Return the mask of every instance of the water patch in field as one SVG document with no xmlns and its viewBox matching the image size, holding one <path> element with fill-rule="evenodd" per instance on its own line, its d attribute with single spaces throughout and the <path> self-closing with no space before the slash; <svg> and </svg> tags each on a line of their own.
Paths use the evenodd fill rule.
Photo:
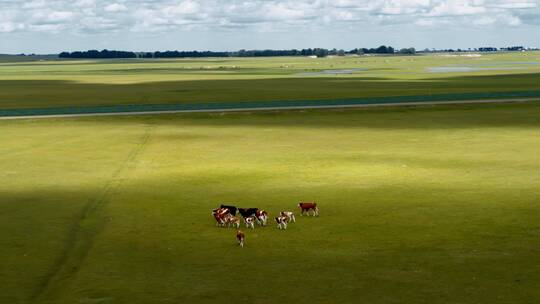
<svg viewBox="0 0 540 304">
<path fill-rule="evenodd" d="M 311 76 L 330 75 L 353 74 L 357 72 L 369 70 L 366 68 L 351 68 L 349 69 L 335 69 L 312 72 L 299 73 L 298 75 L 303 76 Z"/>
<path fill-rule="evenodd" d="M 461 66 L 457 66 L 453 67 L 449 66 L 450 67 L 433 67 L 427 68 L 427 71 L 431 73 L 460 73 L 458 72 L 465 73 L 469 72 L 486 71 L 507 70 L 519 70 L 522 68 L 514 67 L 505 67 L 491 68 L 477 67 Z"/>
<path fill-rule="evenodd" d="M 521 62 L 515 61 L 517 62 L 509 61 L 502 61 L 498 62 L 488 63 L 480 64 L 485 66 L 488 65 L 540 65 L 540 62 L 536 61 L 527 61 Z"/>
</svg>

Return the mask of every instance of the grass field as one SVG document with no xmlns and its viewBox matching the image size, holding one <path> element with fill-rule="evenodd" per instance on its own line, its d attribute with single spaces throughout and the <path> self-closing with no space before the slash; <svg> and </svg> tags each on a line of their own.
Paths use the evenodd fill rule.
<svg viewBox="0 0 540 304">
<path fill-rule="evenodd" d="M 0 58 L 0 109 L 70 106 L 86 106 L 132 104 L 153 104 L 255 101 L 356 98 L 386 96 L 401 96 L 483 92 L 540 91 L 540 52 L 483 54 L 480 58 L 450 55 L 408 56 L 338 57 L 314 59 L 299 57 L 180 59 L 174 60 L 63 60 L 11 61 Z"/>
<path fill-rule="evenodd" d="M 460 106 L 336 111 L 312 111 L 248 114 L 213 114 L 0 121 L 0 201 L 0 303 L 459 303 L 536 303 L 540 297 L 540 156 L 540 106 L 537 102 L 507 105 Z M 216 228 L 209 212 L 221 202 L 268 209 L 271 215 L 283 209 L 294 209 L 299 200 L 316 200 L 320 205 L 320 218 L 300 218 L 285 231 L 279 231 L 273 226 L 247 231 L 246 248 L 237 248 L 233 230 Z M 80 80 L 65 87 L 99 85 Z M 7 94 L 25 94 L 0 91 L 2 101 Z M 83 102 L 93 99 L 81 93 Z M 537 77 L 532 74 L 514 77 Z"/>
</svg>

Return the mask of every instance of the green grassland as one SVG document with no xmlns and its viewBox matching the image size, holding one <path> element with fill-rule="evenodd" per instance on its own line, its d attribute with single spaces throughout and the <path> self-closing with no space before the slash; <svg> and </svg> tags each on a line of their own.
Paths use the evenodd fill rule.
<svg viewBox="0 0 540 304">
<path fill-rule="evenodd" d="M 292 100 L 353 98 L 388 96 L 403 96 L 460 93 L 524 91 L 538 91 L 540 87 L 540 52 L 485 54 L 479 57 L 468 57 L 464 55 L 386 56 L 354 56 L 311 59 L 302 57 L 184 59 L 140 60 L 70 60 L 0 61 L 0 109 L 66 106 L 94 106 L 128 104 L 150 104 Z M 455 69 L 445 72 L 434 72 L 432 68 Z M 339 72 L 321 72 L 331 70 Z"/>
<path fill-rule="evenodd" d="M 0 121 L 0 233 L 0 303 L 523 303 L 536 303 L 540 297 L 540 157 L 540 105 L 534 102 L 503 105 L 472 105 L 340 111 L 309 111 L 231 114 L 200 114 L 133 117 L 105 117 L 11 121 Z M 209 212 L 221 202 L 233 202 L 240 206 L 264 208 L 274 215 L 281 210 L 294 210 L 298 200 L 315 200 L 320 203 L 321 217 L 301 217 L 284 232 L 273 226 L 247 231 L 246 248 L 237 248 L 233 229 L 217 228 Z M 103 63 L 88 63 L 88 68 L 99 68 Z"/>
</svg>

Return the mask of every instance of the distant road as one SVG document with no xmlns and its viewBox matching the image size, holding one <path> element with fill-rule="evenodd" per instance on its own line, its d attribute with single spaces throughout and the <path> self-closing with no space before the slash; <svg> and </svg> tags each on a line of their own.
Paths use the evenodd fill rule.
<svg viewBox="0 0 540 304">
<path fill-rule="evenodd" d="M 498 98 L 475 99 L 441 100 L 442 95 L 435 95 L 432 101 L 428 96 L 422 96 L 420 101 L 413 99 L 421 97 L 416 96 L 394 97 L 384 97 L 368 99 L 333 100 L 319 100 L 260 102 L 214 103 L 158 105 L 131 105 L 92 107 L 43 108 L 39 109 L 16 109 L 0 110 L 0 120 L 50 118 L 73 117 L 108 116 L 147 115 L 183 113 L 226 112 L 255 111 L 289 110 L 306 109 L 327 109 L 381 107 L 411 106 L 434 105 L 465 104 L 508 103 L 534 101 L 540 101 L 540 97 Z"/>
</svg>

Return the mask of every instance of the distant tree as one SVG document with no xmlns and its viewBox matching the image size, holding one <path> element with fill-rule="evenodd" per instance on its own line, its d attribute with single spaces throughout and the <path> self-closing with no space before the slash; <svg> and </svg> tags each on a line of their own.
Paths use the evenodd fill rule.
<svg viewBox="0 0 540 304">
<path fill-rule="evenodd" d="M 387 47 L 383 45 L 384 46 L 381 46 L 376 49 L 376 53 L 380 54 L 384 54 L 388 53 L 388 49 Z"/>
<path fill-rule="evenodd" d="M 394 49 L 389 46 L 381 46 L 376 49 L 372 48 L 368 49 L 364 48 L 360 49 L 354 49 L 350 51 L 345 51 L 341 49 L 337 49 L 311 48 L 299 50 L 295 49 L 285 50 L 274 50 L 270 49 L 262 50 L 248 50 L 242 49 L 235 52 L 192 51 L 172 51 L 140 52 L 137 53 L 133 52 L 108 50 L 106 49 L 100 51 L 95 50 L 68 52 L 63 52 L 59 54 L 59 58 L 88 58 L 95 59 L 118 58 L 181 58 L 192 57 L 196 58 L 203 57 L 259 57 L 282 56 L 313 56 L 324 57 L 331 55 L 343 56 L 347 54 L 394 54 Z M 411 48 L 410 50 L 415 50 Z"/>
<path fill-rule="evenodd" d="M 94 50 L 90 50 L 85 52 L 76 51 L 71 53 L 67 52 L 63 52 L 59 54 L 59 58 L 88 58 L 92 59 L 109 58 L 135 58 L 138 56 L 134 52 L 116 51 L 110 51 L 105 49 L 101 51 Z"/>
<path fill-rule="evenodd" d="M 496 52 L 498 49 L 494 47 L 482 47 L 478 49 L 480 52 Z"/>
<path fill-rule="evenodd" d="M 324 57 L 328 56 L 329 52 L 327 49 L 317 48 L 316 47 L 313 51 L 313 54 L 317 56 L 318 57 Z"/>
<path fill-rule="evenodd" d="M 402 48 L 399 52 L 400 54 L 407 55 L 414 55 L 416 52 L 415 48 Z"/>
</svg>

